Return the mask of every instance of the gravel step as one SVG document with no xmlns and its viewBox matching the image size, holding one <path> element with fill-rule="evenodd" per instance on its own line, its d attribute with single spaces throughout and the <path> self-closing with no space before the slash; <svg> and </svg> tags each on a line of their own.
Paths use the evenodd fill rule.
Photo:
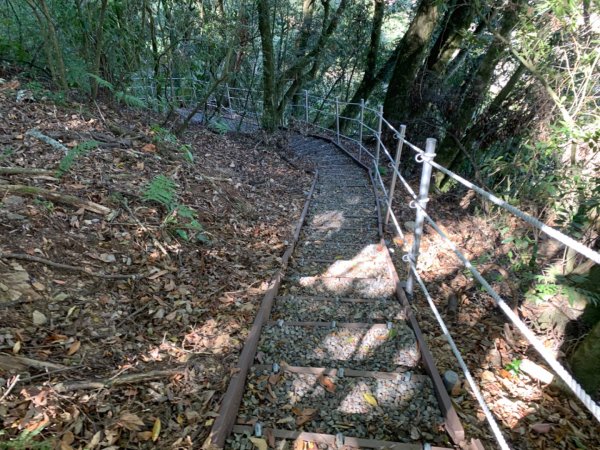
<svg viewBox="0 0 600 450">
<path fill-rule="evenodd" d="M 281 327 L 276 324 L 265 326 L 260 341 L 256 361 L 261 364 L 286 363 L 293 366 L 322 367 L 342 367 L 359 370 L 386 371 L 406 371 L 418 365 L 420 355 L 414 333 L 404 322 L 396 322 L 390 331 L 385 325 L 367 324 L 361 328 L 340 325 L 335 328 L 328 326 L 302 326 L 288 325 L 284 323 Z"/>
<path fill-rule="evenodd" d="M 327 192 L 314 194 L 311 204 L 316 205 L 326 205 L 324 206 L 335 208 L 342 205 L 352 206 L 365 205 L 369 205 L 370 203 L 374 203 L 373 193 L 363 194 L 353 192 L 343 193 L 334 196 Z"/>
<path fill-rule="evenodd" d="M 376 242 L 379 236 L 376 227 L 368 231 L 358 230 L 347 230 L 343 231 L 333 230 L 303 230 L 300 236 L 300 240 L 319 241 L 336 241 L 344 243 L 362 243 L 366 244 Z"/>
<path fill-rule="evenodd" d="M 278 376 L 272 377 L 260 370 L 253 369 L 248 377 L 250 388 L 243 399 L 238 418 L 238 423 L 245 423 L 256 418 L 264 428 L 273 428 L 332 434 L 342 433 L 347 436 L 404 442 L 424 440 L 431 443 L 437 436 L 440 440 L 439 431 L 442 422 L 429 377 L 403 374 L 394 379 L 379 379 L 368 377 L 335 377 L 285 372 Z"/>
<path fill-rule="evenodd" d="M 360 245 L 357 243 L 342 243 L 331 241 L 304 241 L 297 246 L 294 253 L 294 258 L 332 259 L 337 260 L 366 259 L 374 256 L 383 250 L 379 244 L 374 244 Z"/>
<path fill-rule="evenodd" d="M 281 291 L 283 295 L 320 295 L 330 297 L 342 296 L 349 297 L 374 298 L 388 297 L 395 293 L 395 284 L 391 279 L 383 278 L 356 278 L 308 276 L 287 276 L 281 286 Z"/>
<path fill-rule="evenodd" d="M 326 277 L 344 276 L 346 277 L 387 278 L 389 275 L 389 271 L 384 255 L 375 259 L 367 259 L 363 258 L 330 260 L 319 260 L 299 258 L 294 258 L 291 263 L 289 273 L 301 273 L 308 276 L 315 276 L 320 275 Z"/>
<path fill-rule="evenodd" d="M 343 301 L 333 298 L 322 298 L 291 296 L 277 299 L 271 314 L 271 320 L 300 321 L 298 322 L 313 321 L 330 322 L 334 320 L 339 323 L 343 322 L 386 323 L 390 321 L 402 321 L 406 319 L 402 306 L 396 299 L 372 300 L 365 302 L 355 302 Z"/>
<path fill-rule="evenodd" d="M 376 215 L 377 211 L 376 206 L 372 203 L 368 205 L 342 205 L 338 206 L 334 205 L 322 205 L 316 204 L 311 202 L 309 207 L 308 214 L 312 216 L 314 215 L 330 213 L 352 214 L 357 215 Z"/>
</svg>

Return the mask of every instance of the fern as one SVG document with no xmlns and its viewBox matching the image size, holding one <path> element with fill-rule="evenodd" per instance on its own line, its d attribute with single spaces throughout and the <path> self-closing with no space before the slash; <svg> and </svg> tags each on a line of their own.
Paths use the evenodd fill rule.
<svg viewBox="0 0 600 450">
<path fill-rule="evenodd" d="M 97 147 L 99 143 L 93 140 L 85 141 L 69 150 L 67 154 L 61 159 L 57 172 L 57 177 L 59 178 L 63 176 L 64 174 L 70 170 L 76 159 L 76 158 L 92 149 Z"/>
<path fill-rule="evenodd" d="M 146 104 L 143 100 L 139 98 L 121 91 L 115 92 L 115 98 L 120 102 L 127 104 L 128 106 L 140 108 L 145 108 Z"/>
<path fill-rule="evenodd" d="M 114 91 L 114 87 L 113 84 L 94 74 L 90 73 L 86 73 L 86 75 L 90 78 L 94 79 L 99 86 L 102 87 L 106 88 L 111 91 Z"/>
<path fill-rule="evenodd" d="M 150 182 L 143 194 L 143 198 L 145 201 L 158 203 L 166 207 L 169 212 L 173 211 L 177 207 L 176 198 L 176 185 L 174 181 L 163 175 L 158 175 Z"/>
</svg>

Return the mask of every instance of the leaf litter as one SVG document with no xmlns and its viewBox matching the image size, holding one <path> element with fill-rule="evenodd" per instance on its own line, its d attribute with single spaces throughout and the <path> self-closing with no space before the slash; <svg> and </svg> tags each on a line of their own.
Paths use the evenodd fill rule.
<svg viewBox="0 0 600 450">
<path fill-rule="evenodd" d="M 0 175 L 0 415 L 3 430 L 0 441 L 13 442 L 29 433 L 32 440 L 63 449 L 90 448 L 195 448 L 206 439 L 269 278 L 276 272 L 304 202 L 312 177 L 280 157 L 277 148 L 286 139 L 278 136 L 232 134 L 218 135 L 196 124 L 175 144 L 157 139 L 155 131 L 161 117 L 104 103 L 56 105 L 46 99 L 16 103 L 16 82 L 0 88 L 0 167 L 27 169 L 26 173 Z M 166 205 L 143 200 L 146 187 L 160 174 L 175 182 L 177 205 L 188 207 L 172 215 Z M 88 209 L 34 195 L 6 192 L 7 185 L 22 185 L 94 203 L 111 211 L 107 214 L 92 213 Z M 70 167 L 59 176 L 54 174 L 66 154 L 26 133 L 34 129 L 71 149 L 92 139 L 99 144 L 77 154 Z M 176 145 L 191 149 L 194 163 L 183 157 Z M 117 279 L 137 273 L 141 278 Z M 84 269 L 78 273 L 60 265 Z M 21 260 L 6 255 L 22 254 Z M 203 239 L 192 239 L 193 232 Z"/>
</svg>

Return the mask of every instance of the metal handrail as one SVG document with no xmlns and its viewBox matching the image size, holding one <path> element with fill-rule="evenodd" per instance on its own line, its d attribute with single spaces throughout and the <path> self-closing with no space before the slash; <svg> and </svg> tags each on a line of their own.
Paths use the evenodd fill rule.
<svg viewBox="0 0 600 450">
<path fill-rule="evenodd" d="M 399 180 L 403 187 L 413 199 L 411 206 L 416 209 L 417 218 L 415 224 L 413 248 L 402 258 L 409 264 L 409 277 L 407 281 L 407 292 L 412 295 L 412 284 L 415 280 L 423 292 L 439 323 L 442 331 L 449 341 L 452 349 L 484 412 L 492 430 L 501 447 L 508 448 L 496 422 L 461 356 L 419 275 L 417 262 L 419 253 L 419 245 L 425 220 L 434 229 L 456 254 L 465 266 L 488 292 L 511 321 L 535 348 L 557 374 L 569 387 L 599 422 L 600 420 L 600 408 L 564 368 L 545 348 L 530 329 L 518 318 L 471 263 L 458 249 L 426 211 L 431 173 L 434 168 L 480 195 L 484 199 L 501 207 L 568 247 L 595 262 L 600 264 L 600 254 L 502 200 L 493 194 L 477 186 L 434 161 L 436 140 L 429 139 L 425 150 L 405 139 L 403 126 L 399 132 L 383 115 L 381 106 L 378 110 L 367 106 L 363 100 L 360 104 L 341 101 L 337 99 L 325 99 L 304 91 L 304 104 L 293 104 L 295 108 L 304 107 L 305 115 L 296 119 L 329 133 L 335 134 L 338 145 L 342 145 L 342 141 L 349 141 L 358 145 L 359 160 L 364 152 L 371 157 L 376 178 L 387 206 L 386 224 L 390 218 L 398 236 L 404 236 L 392 207 L 395 189 L 395 181 Z M 424 165 L 418 194 L 413 190 L 399 170 L 400 155 L 404 144 L 416 153 L 416 160 Z M 392 185 L 387 190 L 378 169 L 381 150 L 392 166 Z M 381 138 L 384 126 L 399 140 L 395 159 Z M 345 135 L 340 129 L 340 118 L 359 124 L 358 139 Z M 335 130 L 317 123 L 310 123 L 311 110 L 319 116 L 335 117 Z M 360 108 L 360 117 L 340 117 L 340 106 L 352 105 Z M 364 129 L 370 130 L 376 138 L 376 151 L 371 153 L 363 141 L 365 137 Z M 364 123 L 364 111 L 373 113 L 378 122 L 378 131 Z M 334 112 L 316 108 L 311 104 L 311 99 L 318 101 L 322 105 L 326 104 L 335 106 Z M 154 90 L 156 86 L 142 86 L 144 92 L 149 87 Z M 244 91 L 244 88 L 228 88 L 233 90 Z M 254 103 L 258 104 L 260 100 L 254 98 Z"/>
</svg>

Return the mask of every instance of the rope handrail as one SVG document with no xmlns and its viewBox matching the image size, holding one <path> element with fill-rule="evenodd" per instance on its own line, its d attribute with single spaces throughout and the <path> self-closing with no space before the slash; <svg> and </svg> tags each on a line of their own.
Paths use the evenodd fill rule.
<svg viewBox="0 0 600 450">
<path fill-rule="evenodd" d="M 395 161 L 382 139 L 382 126 L 388 128 L 396 138 L 401 139 L 398 152 L 404 144 L 417 153 L 417 161 L 429 165 L 464 186 L 474 191 L 486 200 L 500 207 L 570 248 L 600 265 L 600 253 L 586 246 L 502 200 L 493 194 L 479 187 L 462 177 L 437 163 L 433 158 L 434 154 L 430 154 L 404 138 L 404 134 L 399 132 L 383 115 L 380 110 L 376 110 L 363 103 L 352 103 L 334 99 L 322 98 L 304 91 L 305 104 L 295 104 L 291 107 L 305 107 L 307 116 L 297 118 L 304 122 L 309 118 L 311 110 L 319 116 L 336 116 L 336 129 L 331 129 L 316 122 L 311 125 L 328 133 L 337 134 L 338 144 L 341 139 L 356 143 L 359 147 L 360 152 L 365 151 L 372 159 L 375 172 L 385 200 L 393 198 L 393 190 L 387 191 L 377 167 L 380 149 L 392 164 Z M 513 311 L 427 213 L 425 207 L 427 199 L 423 197 L 423 190 L 418 196 L 394 164 L 393 172 L 413 199 L 411 206 L 419 211 L 430 226 L 440 235 L 442 239 L 453 251 L 464 265 L 491 296 L 503 312 L 557 374 L 582 402 L 598 421 L 600 421 L 600 408 L 567 371 L 542 344 L 537 337 Z M 447 328 L 418 273 L 416 262 L 419 247 L 407 261 L 411 273 L 423 291 L 432 310 L 457 359 L 460 366 L 473 390 L 474 394 L 481 406 L 496 438 L 503 449 L 508 448 L 491 414 L 456 345 L 450 336 Z M 379 123 L 379 131 L 375 130 L 365 123 L 362 113 L 361 118 L 341 117 L 338 109 L 347 105 L 352 105 L 374 114 Z M 339 123 L 340 118 L 358 123 L 373 134 L 361 133 L 357 140 L 340 132 Z M 377 148 L 375 157 L 362 141 L 366 136 L 376 137 Z M 336 105 L 335 111 L 315 108 L 308 100 L 317 99 L 321 105 Z M 395 214 L 390 210 L 390 215 L 397 233 L 402 236 L 402 231 Z M 139 88 L 154 90 L 154 85 Z M 249 91 L 243 88 L 228 88 L 232 90 Z M 202 84 L 201 80 L 192 80 Z M 254 100 L 257 105 L 261 100 Z"/>
<path fill-rule="evenodd" d="M 457 247 L 454 243 L 428 214 L 418 201 L 412 201 L 411 206 L 421 209 L 426 220 L 461 261 L 466 268 L 470 271 L 477 280 L 492 297 L 498 306 L 555 372 L 582 402 L 598 421 L 600 421 L 600 407 L 563 366 L 554 357 L 523 321 L 515 314 L 505 301 L 491 286 L 463 253 Z"/>
</svg>

